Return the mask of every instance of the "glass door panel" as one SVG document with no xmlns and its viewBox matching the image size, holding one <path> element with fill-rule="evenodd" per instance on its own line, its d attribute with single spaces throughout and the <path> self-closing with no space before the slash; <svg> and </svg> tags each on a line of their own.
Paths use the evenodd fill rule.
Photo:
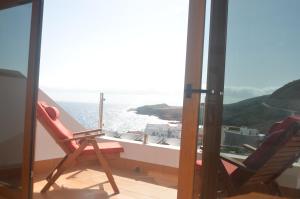
<svg viewBox="0 0 300 199">
<path fill-rule="evenodd" d="M 31 15 L 32 3 L 28 3 L 20 6 L 0 10 L 0 91 L 1 95 L 0 100 L 0 184 L 5 184 L 19 189 L 21 185 L 21 180 L 23 156 L 23 144 L 24 132 L 25 112 L 26 90 L 26 79 L 27 75 L 30 37 Z"/>
<path fill-rule="evenodd" d="M 300 41 L 299 36 L 300 32 L 299 11 L 300 2 L 297 0 L 283 1 L 285 0 L 229 0 L 228 9 L 227 39 L 224 94 L 223 109 L 222 138 L 220 151 L 227 156 L 232 157 L 245 162 L 248 167 L 262 168 L 272 156 L 263 155 L 253 162 L 249 162 L 250 156 L 254 158 L 253 151 L 247 149 L 242 145 L 247 144 L 257 148 L 264 148 L 265 144 L 270 141 L 274 131 L 275 124 L 286 119 L 291 116 L 299 118 L 295 120 L 300 121 L 300 97 L 299 93 L 300 85 L 300 69 L 299 65 L 300 45 Z M 282 175 L 280 185 L 298 186 L 289 184 L 287 178 Z M 281 145 L 276 145 L 277 142 L 273 142 L 274 154 L 279 149 Z M 266 191 L 262 184 L 260 188 L 252 191 Z M 293 146 L 295 147 L 288 150 L 294 150 L 299 152 L 299 146 Z M 279 166 L 280 161 L 284 164 L 285 159 L 283 157 L 275 166 Z M 270 194 L 278 194 L 275 190 L 266 192 Z M 282 131 L 283 135 L 287 135 L 288 131 Z M 245 184 L 246 180 L 240 182 L 241 186 Z M 261 162 L 262 158 L 266 162 Z M 297 181 L 295 176 L 293 181 Z M 264 149 L 262 153 L 267 152 Z M 281 154 L 282 157 L 287 154 Z"/>
<path fill-rule="evenodd" d="M 285 0 L 266 0 L 262 1 L 256 0 L 248 1 L 230 0 L 228 11 L 228 24 L 225 81 L 224 103 L 223 122 L 223 128 L 222 133 L 224 136 L 222 152 L 243 156 L 248 155 L 249 151 L 245 150 L 242 145 L 247 144 L 258 147 L 263 140 L 267 137 L 270 132 L 270 127 L 276 122 L 283 120 L 290 116 L 300 114 L 300 98 L 299 94 L 300 82 L 300 69 L 299 65 L 300 43 L 299 35 L 300 33 L 300 23 L 298 19 L 300 14 L 296 8 L 300 6 L 300 2 L 296 0 L 290 0 L 288 4 Z"/>
<path fill-rule="evenodd" d="M 34 141 L 35 111 L 36 98 L 38 89 L 38 75 L 40 48 L 43 0 L 4 0 L 0 2 L 0 45 L 0 99 L 0 195 L 6 198 L 30 198 L 32 191 L 32 161 Z"/>
<path fill-rule="evenodd" d="M 300 50 L 300 26 L 298 9 L 300 5 L 300 1 L 294 0 L 287 2 L 283 0 L 233 0 L 225 1 L 211 0 L 210 25 L 207 78 L 207 93 L 205 103 L 204 129 L 202 162 L 203 172 L 201 198 L 221 198 L 230 195 L 234 195 L 229 183 L 219 176 L 222 166 L 218 153 L 248 164 L 248 158 L 253 152 L 246 150 L 243 144 L 247 144 L 256 147 L 263 147 L 266 142 L 280 126 L 282 136 L 279 143 L 290 136 L 290 132 L 281 128 L 288 117 L 299 122 L 300 108 L 300 99 L 299 95 L 300 83 L 300 67 L 298 66 Z M 289 144 L 288 153 L 275 144 L 268 147 L 280 152 L 280 159 L 276 160 L 276 168 L 282 164 L 289 162 L 292 167 L 290 160 L 297 161 L 300 146 L 295 143 Z M 272 194 L 279 194 L 276 183 L 272 188 L 266 184 L 261 184 L 250 191 L 265 192 Z M 298 187 L 295 182 L 292 186 L 291 181 L 297 182 L 296 174 L 289 177 L 285 174 L 279 177 L 278 181 L 280 185 Z M 242 190 L 245 182 L 238 182 L 232 190 Z M 293 159 L 286 159 L 290 152 Z M 263 156 L 259 160 L 264 159 L 269 157 Z M 198 105 L 193 108 L 199 110 Z M 255 165 L 260 161 L 254 161 Z M 262 164 L 271 164 L 265 162 Z"/>
</svg>

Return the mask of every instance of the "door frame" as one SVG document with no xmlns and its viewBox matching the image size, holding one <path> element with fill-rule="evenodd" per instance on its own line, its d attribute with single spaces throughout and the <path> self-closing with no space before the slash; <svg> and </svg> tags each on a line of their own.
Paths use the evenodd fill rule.
<svg viewBox="0 0 300 199">
<path fill-rule="evenodd" d="M 223 105 L 224 82 L 225 70 L 226 43 L 228 4 L 228 0 L 211 0 L 210 11 L 210 21 L 208 57 L 206 97 L 205 101 L 204 130 L 202 157 L 202 176 L 201 199 L 212 199 L 217 198 L 217 173 L 220 147 Z M 185 95 L 184 99 L 182 125 L 182 135 L 180 153 L 178 188 L 178 199 L 190 198 L 189 199 L 198 197 L 193 195 L 195 168 L 195 162 L 197 155 L 197 139 L 199 119 L 200 99 L 201 96 L 199 92 L 195 93 L 191 92 L 189 98 Z M 187 49 L 185 83 L 185 87 L 189 83 L 193 89 L 201 89 L 203 54 L 204 28 L 205 22 L 205 0 L 190 0 L 189 21 Z"/>
<path fill-rule="evenodd" d="M 213 199 L 217 198 L 217 176 L 219 164 L 219 160 L 221 137 L 221 132 L 223 116 L 223 105 L 224 83 L 225 70 L 226 52 L 227 28 L 228 0 L 211 0 L 210 22 L 209 41 L 207 75 L 207 90 L 214 91 L 206 95 L 205 105 L 203 146 L 202 155 L 203 173 L 201 199 Z"/>
<path fill-rule="evenodd" d="M 18 191 L 10 189 L 11 188 L 0 186 L 0 194 L 7 197 L 12 198 L 17 198 L 28 199 L 32 197 L 33 187 L 33 170 L 34 156 L 35 134 L 35 129 L 36 121 L 35 116 L 36 110 L 36 106 L 38 91 L 39 68 L 42 28 L 43 4 L 43 0 L 2 0 L 0 3 L 0 10 L 18 6 L 24 4 L 28 3 L 32 3 L 31 23 L 30 34 L 29 52 L 28 63 L 28 67 L 26 85 L 26 93 L 24 131 L 23 146 L 22 178 L 21 181 L 22 189 Z"/>
<path fill-rule="evenodd" d="M 38 89 L 40 58 L 41 43 L 42 31 L 43 9 L 43 0 L 32 0 L 32 11 L 31 26 L 30 41 L 29 56 L 28 67 L 27 86 L 26 103 L 24 135 L 23 155 L 23 160 L 26 164 L 23 164 L 22 183 L 23 189 L 22 194 L 22 198 L 31 198 L 33 190 L 33 169 L 34 159 L 35 145 L 36 111 L 36 107 L 38 95 Z"/>
<path fill-rule="evenodd" d="M 179 167 L 178 182 L 178 186 L 177 199 L 193 199 L 194 185 L 195 165 L 197 153 L 197 148 L 198 128 L 200 104 L 200 93 L 194 94 L 188 97 L 186 90 L 183 101 L 182 124 Z M 189 3 L 188 31 L 187 42 L 186 63 L 185 74 L 185 88 L 189 85 L 194 89 L 201 89 L 203 59 L 205 20 L 206 0 L 190 0 Z"/>
</svg>

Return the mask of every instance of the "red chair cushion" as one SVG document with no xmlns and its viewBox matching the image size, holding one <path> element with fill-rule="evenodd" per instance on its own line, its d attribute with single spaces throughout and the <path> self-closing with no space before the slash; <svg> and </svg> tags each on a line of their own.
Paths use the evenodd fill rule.
<svg viewBox="0 0 300 199">
<path fill-rule="evenodd" d="M 48 114 L 52 120 L 55 120 L 59 117 L 60 113 L 58 109 L 56 107 L 46 106 L 45 109 Z"/>
<path fill-rule="evenodd" d="M 236 166 L 224 160 L 222 160 L 222 162 L 226 170 L 229 175 L 234 172 L 237 168 Z M 201 166 L 202 168 L 202 160 L 197 160 L 196 163 L 196 168 L 199 169 L 200 169 Z"/>
<path fill-rule="evenodd" d="M 124 152 L 124 148 L 117 142 L 101 142 L 103 143 L 98 143 L 98 146 L 99 148 L 103 154 L 112 154 Z M 82 154 L 84 155 L 88 155 L 95 154 L 95 152 L 93 146 L 87 146 L 84 150 Z"/>
<path fill-rule="evenodd" d="M 284 131 L 288 129 L 292 123 L 297 122 L 299 122 L 300 120 L 300 116 L 298 115 L 293 115 L 295 116 L 290 116 L 285 119 L 285 120 L 278 122 L 277 122 L 273 125 L 272 126 L 268 132 L 268 134 L 274 133 L 280 131 Z"/>
<path fill-rule="evenodd" d="M 247 167 L 255 170 L 261 167 L 272 155 L 278 147 L 280 145 L 281 145 L 287 141 L 289 137 L 286 133 L 289 127 L 296 122 L 300 122 L 300 117 L 298 116 L 292 116 L 288 117 L 284 120 L 280 122 L 274 124 L 270 129 L 269 133 L 262 144 L 261 145 L 255 152 L 248 156 L 248 158 L 243 162 Z"/>
<path fill-rule="evenodd" d="M 52 137 L 53 137 L 56 142 L 60 142 L 61 140 L 73 138 L 73 134 L 62 124 L 58 118 L 59 114 L 59 112 L 57 108 L 48 106 L 45 102 L 38 102 L 37 107 L 37 117 L 38 119 L 48 131 Z M 70 151 L 74 151 L 78 146 L 78 144 L 74 141 L 68 141 L 70 142 L 61 143 L 57 143 L 60 145 L 65 144 Z"/>
<path fill-rule="evenodd" d="M 72 152 L 77 149 L 79 148 L 79 146 L 75 140 L 63 143 L 64 142 L 60 142 L 61 140 L 73 138 L 73 133 L 70 131 L 60 122 L 59 117 L 59 110 L 55 107 L 48 106 L 45 102 L 38 102 L 37 107 L 37 117 L 39 121 L 43 124 L 51 135 L 55 140 L 63 149 L 65 144 L 69 152 Z M 100 149 L 104 154 L 108 154 L 119 153 L 124 152 L 124 148 L 117 142 L 106 142 L 102 143 L 98 143 L 98 145 Z M 83 155 L 95 154 L 94 149 L 92 146 L 87 146 L 84 150 L 82 154 Z"/>
<path fill-rule="evenodd" d="M 300 117 L 298 116 L 291 116 L 280 122 L 275 123 L 271 128 L 267 136 L 264 141 L 259 148 L 245 159 L 243 163 L 249 168 L 253 170 L 256 170 L 260 168 L 272 157 L 276 150 L 280 145 L 282 145 L 288 141 L 293 134 L 288 134 L 287 131 L 291 126 L 298 122 L 300 122 Z M 231 178 L 236 182 L 241 184 L 251 177 L 251 174 L 245 174 L 241 169 L 237 169 L 231 174 Z"/>
</svg>

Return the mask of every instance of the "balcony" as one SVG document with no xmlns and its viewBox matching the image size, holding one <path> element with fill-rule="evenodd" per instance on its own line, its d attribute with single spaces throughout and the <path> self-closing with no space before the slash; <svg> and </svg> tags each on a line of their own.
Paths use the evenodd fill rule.
<svg viewBox="0 0 300 199">
<path fill-rule="evenodd" d="M 81 161 L 77 167 L 74 167 L 61 176 L 46 194 L 39 193 L 44 184 L 46 183 L 45 176 L 57 163 L 63 157 L 64 153 L 54 141 L 39 122 L 37 124 L 35 161 L 34 170 L 34 198 L 95 198 L 93 197 L 103 198 L 176 198 L 177 194 L 177 183 L 179 160 L 179 147 L 156 144 L 143 144 L 142 142 L 104 136 L 96 139 L 100 142 L 117 141 L 124 147 L 125 152 L 120 154 L 120 156 L 111 156 L 108 161 L 112 169 L 116 182 L 120 189 L 120 194 L 114 195 L 111 187 L 104 173 L 101 168 L 95 160 Z M 300 189 L 300 165 L 296 162 L 293 167 L 285 171 L 277 180 L 283 188 L 283 192 L 287 192 L 290 196 L 299 192 L 292 193 L 293 189 Z M 61 113 L 61 120 L 66 126 L 72 130 L 85 130 L 82 126 L 63 109 L 59 108 Z M 59 107 L 51 98 L 47 96 L 44 92 L 39 91 L 39 100 L 45 101 L 49 104 Z M 245 156 L 235 155 L 229 155 L 233 158 L 243 160 Z M 201 159 L 201 149 L 198 152 L 198 159 Z"/>
<path fill-rule="evenodd" d="M 80 161 L 79 165 L 69 170 L 59 178 L 54 186 L 45 194 L 41 194 L 40 191 L 46 182 L 45 177 L 64 155 L 64 153 L 50 136 L 46 129 L 38 122 L 37 124 L 34 172 L 34 198 L 91 198 L 95 197 L 104 198 L 176 198 L 177 190 L 177 175 L 179 156 L 179 147 L 165 146 L 157 144 L 142 144 L 141 142 L 115 138 L 105 136 L 97 138 L 98 142 L 119 141 L 126 151 L 119 156 L 109 156 L 108 160 L 111 167 L 117 184 L 120 190 L 120 194 L 114 195 L 111 187 L 107 180 L 104 172 L 95 159 L 87 161 L 84 160 Z M 72 130 L 83 130 L 83 127 L 48 96 L 40 90 L 39 95 L 39 100 L 45 101 L 49 104 L 59 107 L 61 113 L 60 117 L 63 123 Z M 159 158 L 156 154 L 160 154 Z"/>
</svg>

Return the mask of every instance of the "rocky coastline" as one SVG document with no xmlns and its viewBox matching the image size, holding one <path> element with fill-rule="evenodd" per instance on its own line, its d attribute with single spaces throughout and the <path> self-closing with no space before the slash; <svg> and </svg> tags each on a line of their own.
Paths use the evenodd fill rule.
<svg viewBox="0 0 300 199">
<path fill-rule="evenodd" d="M 178 106 L 170 106 L 166 104 L 158 104 L 154 105 L 147 105 L 131 109 L 128 111 L 134 111 L 138 114 L 144 115 L 155 116 L 161 119 L 165 120 L 178 121 L 178 122 L 181 121 L 182 115 L 182 107 Z"/>
</svg>

